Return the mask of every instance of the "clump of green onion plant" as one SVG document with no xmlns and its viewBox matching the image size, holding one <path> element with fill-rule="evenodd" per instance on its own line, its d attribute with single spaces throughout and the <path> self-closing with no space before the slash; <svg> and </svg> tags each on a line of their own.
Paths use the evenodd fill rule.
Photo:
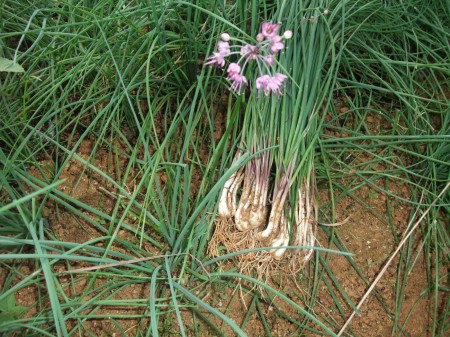
<svg viewBox="0 0 450 337">
<path fill-rule="evenodd" d="M 270 247 L 265 251 L 258 251 L 259 259 L 269 262 L 292 256 L 295 265 L 306 262 L 312 255 L 314 249 L 316 216 L 314 201 L 314 152 L 324 108 L 331 93 L 336 63 L 334 36 L 329 23 L 332 19 L 323 1 L 312 1 L 307 4 L 296 0 L 279 6 L 272 22 L 264 22 L 253 44 L 245 43 L 239 47 L 230 45 L 228 41 L 244 42 L 228 33 L 223 33 L 216 52 L 207 60 L 206 65 L 216 64 L 223 69 L 226 57 L 235 60 L 227 68 L 230 89 L 241 95 L 249 86 L 240 148 L 235 156 L 235 160 L 245 151 L 253 156 L 244 167 L 236 171 L 225 184 L 219 202 L 218 213 L 220 218 L 226 225 L 218 226 L 228 231 L 230 221 L 246 240 L 239 240 L 244 244 L 238 248 Z M 213 244 L 223 236 L 219 232 L 213 240 Z"/>
</svg>

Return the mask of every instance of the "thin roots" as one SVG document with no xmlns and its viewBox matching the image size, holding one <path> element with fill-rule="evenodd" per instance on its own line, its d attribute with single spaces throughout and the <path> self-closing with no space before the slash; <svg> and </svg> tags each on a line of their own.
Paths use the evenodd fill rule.
<svg viewBox="0 0 450 337">
<path fill-rule="evenodd" d="M 302 268 L 296 268 L 304 264 L 303 256 L 294 250 L 288 254 L 283 254 L 289 259 L 281 259 L 275 258 L 272 250 L 257 250 L 259 251 L 250 252 L 236 255 L 234 258 L 236 265 L 240 273 L 252 276 L 259 280 L 270 280 L 270 276 L 278 273 L 289 274 L 297 273 Z M 233 222 L 225 219 L 217 219 L 215 225 L 215 229 L 208 247 L 208 253 L 215 257 L 226 254 L 222 251 L 224 250 L 228 253 L 235 253 L 250 249 L 267 247 L 268 246 L 256 238 L 257 229 L 244 232 L 237 230 Z"/>
</svg>

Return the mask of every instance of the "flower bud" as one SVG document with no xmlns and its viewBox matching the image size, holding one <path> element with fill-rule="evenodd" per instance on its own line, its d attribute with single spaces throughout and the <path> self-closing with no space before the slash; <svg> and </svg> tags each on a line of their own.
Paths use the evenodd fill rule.
<svg viewBox="0 0 450 337">
<path fill-rule="evenodd" d="M 257 34 L 256 39 L 258 42 L 262 42 L 264 39 L 264 35 L 262 33 L 258 33 L 260 34 Z"/>
<path fill-rule="evenodd" d="M 283 35 L 284 39 L 288 39 L 292 38 L 293 34 L 293 32 L 289 30 L 288 30 L 286 31 L 285 31 Z"/>
<path fill-rule="evenodd" d="M 230 40 L 230 35 L 227 33 L 222 33 L 221 36 L 221 40 L 227 42 Z"/>
<path fill-rule="evenodd" d="M 324 16 L 325 15 L 329 14 L 329 10 L 327 9 L 326 8 L 323 12 Z"/>
</svg>

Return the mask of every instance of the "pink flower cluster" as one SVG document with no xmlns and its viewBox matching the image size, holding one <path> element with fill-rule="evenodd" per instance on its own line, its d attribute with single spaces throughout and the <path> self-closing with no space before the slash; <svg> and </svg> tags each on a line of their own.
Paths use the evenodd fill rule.
<svg viewBox="0 0 450 337">
<path fill-rule="evenodd" d="M 281 37 L 278 33 L 280 26 L 269 22 L 262 23 L 261 31 L 256 37 L 257 44 L 230 45 L 231 38 L 229 34 L 223 33 L 220 40 L 217 45 L 217 51 L 205 61 L 205 65 L 217 65 L 222 69 L 225 65 L 225 58 L 231 55 L 236 54 L 240 56 L 237 62 L 230 63 L 227 69 L 228 78 L 231 82 L 231 89 L 239 94 L 248 84 L 248 80 L 244 75 L 244 71 L 249 62 L 256 61 L 259 74 L 256 80 L 256 87 L 259 92 L 263 92 L 267 96 L 271 93 L 277 95 L 281 95 L 281 91 L 287 76 L 281 73 L 277 73 L 273 74 L 272 66 L 275 62 L 275 56 L 283 50 L 285 46 L 282 40 L 292 38 L 292 32 L 288 30 Z M 240 42 L 240 40 L 234 39 L 235 40 Z"/>
</svg>

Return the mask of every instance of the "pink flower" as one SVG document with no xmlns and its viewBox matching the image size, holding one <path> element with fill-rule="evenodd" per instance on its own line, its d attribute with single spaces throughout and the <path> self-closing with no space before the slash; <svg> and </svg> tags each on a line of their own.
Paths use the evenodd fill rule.
<svg viewBox="0 0 450 337">
<path fill-rule="evenodd" d="M 230 47 L 228 42 L 223 41 L 219 41 L 218 44 L 218 51 L 221 55 L 225 57 L 226 56 L 230 53 Z"/>
<path fill-rule="evenodd" d="M 272 39 L 269 46 L 269 49 L 272 54 L 276 54 L 284 48 L 284 44 L 280 41 L 283 39 L 279 36 L 277 35 L 272 38 Z"/>
<path fill-rule="evenodd" d="M 248 84 L 246 77 L 242 75 L 238 74 L 235 74 L 232 79 L 233 81 L 230 87 L 230 89 L 238 93 L 239 94 L 243 87 Z"/>
<path fill-rule="evenodd" d="M 271 65 L 275 62 L 275 57 L 274 59 L 273 55 L 268 55 L 263 58 L 265 59 L 263 59 L 266 64 L 270 66 Z"/>
<path fill-rule="evenodd" d="M 225 63 L 225 62 L 224 58 L 230 54 L 230 47 L 228 42 L 223 41 L 219 41 L 218 44 L 218 52 L 214 52 L 212 56 L 209 57 L 205 63 L 205 65 L 209 65 L 216 64 L 222 68 L 224 67 Z"/>
<path fill-rule="evenodd" d="M 232 80 L 235 75 L 239 75 L 240 71 L 241 71 L 241 67 L 236 63 L 231 63 L 228 67 L 227 71 L 228 73 L 228 78 Z"/>
<path fill-rule="evenodd" d="M 271 91 L 276 95 L 281 95 L 281 88 L 283 85 L 283 83 L 287 77 L 287 76 L 281 73 L 277 73 L 275 76 L 271 77 L 267 85 L 270 90 Z"/>
<path fill-rule="evenodd" d="M 285 74 L 280 73 L 276 73 L 274 77 L 273 78 L 275 81 L 279 83 L 279 85 L 281 85 L 287 77 Z"/>
<path fill-rule="evenodd" d="M 256 87 L 259 93 L 262 90 L 266 96 L 268 96 L 270 92 L 270 90 L 268 86 L 270 80 L 271 80 L 270 76 L 266 75 L 265 75 L 258 77 L 256 81 Z"/>
<path fill-rule="evenodd" d="M 205 65 L 209 65 L 216 64 L 222 68 L 223 68 L 225 64 L 224 55 L 223 55 L 219 52 L 214 52 L 212 56 L 209 57 L 205 63 Z"/>
<path fill-rule="evenodd" d="M 247 44 L 241 48 L 241 55 L 245 56 L 248 59 L 253 59 L 253 60 L 257 59 L 259 52 L 258 47 L 253 45 Z"/>
<path fill-rule="evenodd" d="M 269 22 L 266 22 L 262 24 L 262 34 L 265 38 L 270 40 L 277 35 L 278 30 L 280 26 L 276 24 L 273 24 Z"/>
<path fill-rule="evenodd" d="M 232 83 L 230 89 L 238 93 L 240 93 L 240 92 L 244 86 L 248 84 L 246 77 L 240 74 L 241 68 L 237 63 L 231 63 L 228 68 L 227 70 L 228 74 L 228 79 L 232 81 Z"/>
<path fill-rule="evenodd" d="M 272 91 L 275 95 L 281 95 L 281 88 L 283 85 L 283 83 L 287 77 L 287 76 L 281 73 L 277 73 L 275 76 L 271 77 L 268 75 L 264 75 L 257 78 L 256 83 L 256 88 L 260 91 L 262 90 L 267 97 Z"/>
</svg>

